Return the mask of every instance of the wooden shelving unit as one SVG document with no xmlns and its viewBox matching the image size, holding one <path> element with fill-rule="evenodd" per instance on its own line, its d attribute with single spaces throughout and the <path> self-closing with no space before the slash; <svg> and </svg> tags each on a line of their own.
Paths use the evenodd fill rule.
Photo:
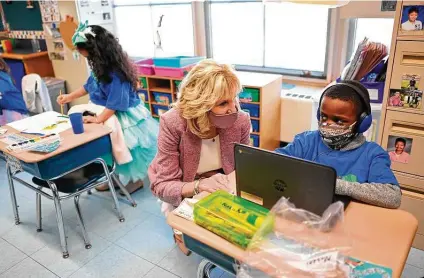
<svg viewBox="0 0 424 278">
<path fill-rule="evenodd" d="M 397 137 L 406 138 L 412 140 L 412 146 L 410 152 L 408 163 L 392 162 L 391 167 L 402 189 L 402 198 L 401 209 L 408 211 L 418 219 L 419 225 L 413 244 L 415 248 L 424 250 L 424 167 L 422 161 L 424 153 L 424 111 L 423 107 L 415 109 L 404 107 L 395 107 L 389 106 L 390 89 L 400 90 L 400 88 L 403 74 L 417 74 L 421 76 L 421 80 L 418 84 L 418 90 L 424 90 L 424 70 L 422 57 L 424 57 L 424 31 L 415 31 L 409 32 L 400 30 L 403 6 L 419 6 L 424 5 L 424 1 L 398 1 L 396 10 L 388 68 L 387 73 L 379 132 L 379 144 L 387 150 L 390 138 Z"/>
<path fill-rule="evenodd" d="M 259 93 L 259 102 L 250 102 L 242 101 L 241 106 L 243 110 L 248 111 L 247 106 L 254 108 L 257 107 L 259 116 L 251 116 L 252 125 L 255 120 L 259 126 L 259 131 L 251 131 L 251 144 L 264 149 L 273 150 L 279 146 L 280 142 L 280 100 L 282 80 L 282 76 L 269 74 L 238 72 L 238 74 L 243 88 L 257 90 Z M 141 83 L 147 84 L 140 95 L 141 99 L 145 100 L 146 107 L 151 111 L 152 115 L 155 119 L 159 120 L 160 115 L 168 110 L 170 104 L 176 101 L 177 97 L 178 87 L 176 83 L 180 82 L 183 78 L 170 78 L 154 76 L 138 76 L 146 81 Z M 162 94 L 161 100 L 155 97 L 156 92 Z M 144 93 L 148 98 L 142 97 Z M 168 99 L 165 98 L 168 94 Z"/>
</svg>

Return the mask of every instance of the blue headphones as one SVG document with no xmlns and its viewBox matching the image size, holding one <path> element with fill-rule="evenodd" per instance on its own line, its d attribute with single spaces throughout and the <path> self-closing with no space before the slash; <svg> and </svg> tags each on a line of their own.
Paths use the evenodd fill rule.
<svg viewBox="0 0 424 278">
<path fill-rule="evenodd" d="M 338 87 L 341 89 L 344 87 L 348 87 L 352 89 L 360 98 L 364 105 L 366 111 L 361 114 L 358 121 L 356 125 L 356 133 L 363 133 L 371 127 L 372 123 L 371 105 L 370 105 L 368 92 L 365 88 L 363 89 L 358 86 L 353 85 L 355 84 L 346 83 L 342 81 L 341 83 L 336 83 L 329 86 L 325 89 L 321 96 L 317 112 L 317 118 L 320 122 L 320 108 L 322 100 L 326 92 L 329 88 Z"/>
</svg>

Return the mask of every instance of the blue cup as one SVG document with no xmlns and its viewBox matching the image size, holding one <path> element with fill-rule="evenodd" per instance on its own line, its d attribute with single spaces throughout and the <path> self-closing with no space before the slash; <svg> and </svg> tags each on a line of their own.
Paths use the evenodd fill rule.
<svg viewBox="0 0 424 278">
<path fill-rule="evenodd" d="M 82 113 L 73 113 L 69 115 L 72 127 L 74 134 L 80 134 L 84 133 L 83 118 L 83 117 Z"/>
</svg>

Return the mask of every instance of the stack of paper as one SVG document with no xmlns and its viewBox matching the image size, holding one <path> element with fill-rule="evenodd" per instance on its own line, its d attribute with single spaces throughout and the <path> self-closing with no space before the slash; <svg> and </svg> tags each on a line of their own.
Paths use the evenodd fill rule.
<svg viewBox="0 0 424 278">
<path fill-rule="evenodd" d="M 370 42 L 367 37 L 361 42 L 360 42 L 356 50 L 353 54 L 350 62 L 344 69 L 341 76 L 341 80 L 360 80 L 368 74 L 372 70 L 388 55 L 388 51 L 386 46 L 382 43 Z"/>
</svg>

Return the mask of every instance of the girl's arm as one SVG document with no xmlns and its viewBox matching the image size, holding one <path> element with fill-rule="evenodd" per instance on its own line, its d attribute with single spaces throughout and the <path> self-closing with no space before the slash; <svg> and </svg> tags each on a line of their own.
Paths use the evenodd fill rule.
<svg viewBox="0 0 424 278">
<path fill-rule="evenodd" d="M 85 90 L 85 88 L 84 87 L 80 87 L 80 88 L 68 95 L 72 97 L 72 100 L 79 98 L 89 93 Z"/>
<path fill-rule="evenodd" d="M 75 91 L 69 94 L 65 94 L 58 96 L 57 101 L 60 105 L 68 103 L 87 94 L 89 94 L 88 93 L 83 86 Z"/>
<path fill-rule="evenodd" d="M 100 124 L 105 122 L 106 121 L 115 114 L 115 110 L 110 110 L 112 109 L 105 108 L 102 113 L 96 116 L 97 117 L 89 116 L 85 116 L 83 120 L 84 120 L 84 123 L 95 123 Z"/>
<path fill-rule="evenodd" d="M 112 109 L 105 108 L 101 114 L 97 116 L 97 122 L 99 123 L 103 123 L 109 119 L 109 118 L 115 114 L 115 110 L 110 110 Z"/>
</svg>

